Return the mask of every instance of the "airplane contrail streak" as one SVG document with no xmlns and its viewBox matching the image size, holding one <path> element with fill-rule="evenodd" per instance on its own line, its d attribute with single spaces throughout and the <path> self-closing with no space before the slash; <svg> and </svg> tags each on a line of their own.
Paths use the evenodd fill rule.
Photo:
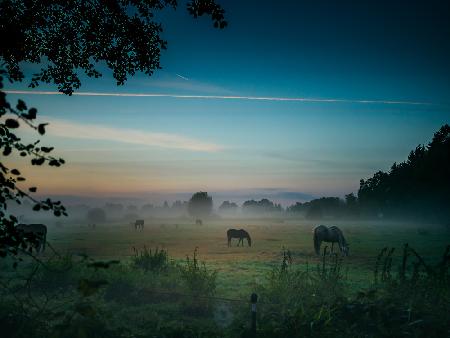
<svg viewBox="0 0 450 338">
<path fill-rule="evenodd" d="M 153 93 L 119 93 L 97 92 L 75 92 L 71 95 L 78 96 L 102 96 L 125 97 L 143 97 L 166 98 L 186 99 L 227 100 L 245 100 L 268 101 L 295 102 L 328 103 L 348 103 L 371 104 L 404 105 L 434 105 L 433 103 L 395 100 L 364 100 L 315 98 L 299 97 L 270 97 L 248 96 L 231 96 L 209 95 L 189 95 L 175 94 Z M 44 95 L 64 95 L 63 93 L 55 91 L 8 90 L 3 91 L 8 94 Z"/>
<path fill-rule="evenodd" d="M 189 81 L 189 79 L 188 78 L 183 76 L 179 74 L 175 74 L 175 75 L 184 80 Z"/>
</svg>

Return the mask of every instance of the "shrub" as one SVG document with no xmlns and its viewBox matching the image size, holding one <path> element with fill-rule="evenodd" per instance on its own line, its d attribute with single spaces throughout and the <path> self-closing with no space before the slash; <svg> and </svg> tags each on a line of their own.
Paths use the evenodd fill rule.
<svg viewBox="0 0 450 338">
<path fill-rule="evenodd" d="M 146 272 L 151 271 L 155 272 L 159 272 L 163 271 L 167 269 L 169 264 L 169 258 L 167 250 L 161 249 L 156 248 L 153 252 L 145 246 L 143 249 L 139 251 L 134 247 L 134 256 L 132 257 L 132 261 L 135 266 L 142 269 Z"/>
<path fill-rule="evenodd" d="M 208 270 L 204 262 L 200 264 L 197 258 L 198 248 L 195 248 L 192 260 L 188 255 L 186 258 L 186 265 L 181 267 L 181 276 L 188 290 L 195 294 L 202 296 L 210 296 L 214 295 L 216 287 L 216 283 L 217 271 L 212 271 Z"/>
</svg>

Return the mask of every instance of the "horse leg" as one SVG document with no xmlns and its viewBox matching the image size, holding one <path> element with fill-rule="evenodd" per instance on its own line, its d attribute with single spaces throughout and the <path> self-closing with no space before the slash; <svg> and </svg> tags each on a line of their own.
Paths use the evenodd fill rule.
<svg viewBox="0 0 450 338">
<path fill-rule="evenodd" d="M 331 251 L 332 254 L 334 251 L 334 243 L 336 242 L 332 242 Z"/>
</svg>

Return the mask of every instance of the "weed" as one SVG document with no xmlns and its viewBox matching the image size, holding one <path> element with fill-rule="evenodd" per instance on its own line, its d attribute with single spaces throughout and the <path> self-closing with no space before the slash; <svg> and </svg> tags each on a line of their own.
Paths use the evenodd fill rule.
<svg viewBox="0 0 450 338">
<path fill-rule="evenodd" d="M 169 258 L 167 250 L 161 249 L 156 248 L 153 252 L 145 246 L 140 252 L 134 247 L 134 255 L 132 258 L 133 265 L 137 267 L 144 270 L 145 272 L 152 271 L 157 273 L 163 271 L 167 269 L 169 264 Z"/>
</svg>

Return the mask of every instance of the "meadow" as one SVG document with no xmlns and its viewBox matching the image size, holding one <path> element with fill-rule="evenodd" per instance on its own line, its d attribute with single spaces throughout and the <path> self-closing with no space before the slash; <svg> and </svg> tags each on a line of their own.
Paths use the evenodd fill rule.
<svg viewBox="0 0 450 338">
<path fill-rule="evenodd" d="M 204 220 L 203 225 L 197 225 L 189 218 L 147 218 L 143 231 L 136 231 L 129 222 L 113 221 L 91 227 L 87 222 L 72 222 L 49 224 L 47 237 L 48 245 L 46 252 L 33 258 L 24 256 L 16 267 L 8 260 L 2 260 L 0 268 L 0 324 L 7 337 L 159 337 L 163 338 L 256 337 L 250 326 L 250 295 L 254 292 L 258 294 L 257 337 L 423 337 L 440 337 L 450 334 L 450 318 L 446 315 L 450 298 L 449 278 L 450 252 L 442 255 L 450 239 L 449 230 L 442 226 L 400 222 L 350 221 L 317 222 L 292 218 L 218 219 Z M 333 255 L 317 256 L 313 248 L 313 228 L 319 224 L 338 225 L 343 231 L 350 246 L 350 256 Z M 226 234 L 228 228 L 245 228 L 252 237 L 252 246 L 237 247 L 237 239 L 228 248 Z M 412 251 L 408 251 L 408 261 L 402 273 L 400 268 L 405 257 L 403 247 L 405 243 L 418 252 L 426 264 L 419 264 Z M 379 259 L 378 254 L 383 247 L 396 248 L 392 255 Z"/>
<path fill-rule="evenodd" d="M 427 261 L 431 263 L 440 259 L 444 250 L 450 239 L 450 232 L 443 226 L 413 223 L 351 220 L 329 221 L 315 221 L 300 219 L 274 219 L 270 218 L 240 219 L 221 219 L 205 220 L 201 227 L 188 218 L 172 219 L 163 219 L 147 218 L 144 231 L 135 231 L 133 226 L 126 222 L 114 221 L 98 225 L 93 229 L 82 223 L 67 224 L 62 227 L 49 227 L 48 241 L 59 253 L 82 254 L 100 260 L 116 259 L 127 262 L 133 254 L 135 248 L 164 249 L 168 251 L 170 258 L 181 262 L 198 247 L 199 258 L 211 268 L 218 271 L 218 280 L 217 294 L 225 296 L 237 296 L 249 295 L 255 286 L 262 283 L 268 271 L 279 264 L 283 248 L 291 252 L 294 264 L 300 268 L 320 264 L 320 258 L 315 255 L 313 244 L 313 228 L 320 224 L 340 226 L 350 245 L 350 255 L 344 258 L 342 263 L 347 283 L 355 290 L 367 287 L 373 282 L 373 271 L 377 255 L 383 247 L 396 248 L 393 257 L 398 260 L 404 244 L 408 243 Z M 252 237 L 252 246 L 237 247 L 237 240 L 233 240 L 231 248 L 227 246 L 226 230 L 230 228 L 245 228 Z"/>
</svg>

